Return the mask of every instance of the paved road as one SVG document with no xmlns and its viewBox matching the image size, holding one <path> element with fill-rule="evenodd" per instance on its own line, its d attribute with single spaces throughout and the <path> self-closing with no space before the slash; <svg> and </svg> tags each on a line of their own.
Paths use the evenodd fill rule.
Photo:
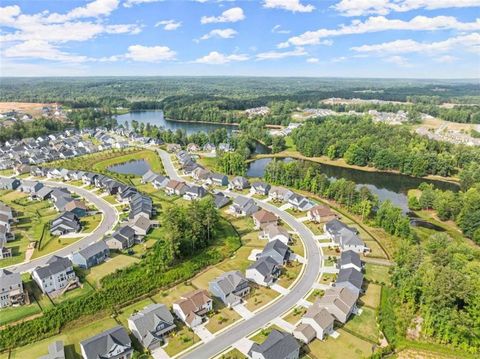
<svg viewBox="0 0 480 359">
<path fill-rule="evenodd" d="M 157 149 L 157 151 L 161 159 L 166 173 L 169 178 L 172 179 L 180 181 L 184 181 L 185 179 L 179 176 L 173 164 L 169 153 L 161 149 Z"/>
<path fill-rule="evenodd" d="M 311 290 L 318 276 L 322 263 L 322 258 L 320 254 L 320 250 L 316 243 L 313 233 L 303 224 L 286 212 L 273 205 L 251 198 L 256 201 L 257 205 L 269 211 L 274 213 L 298 233 L 304 242 L 306 251 L 305 255 L 307 261 L 303 275 L 300 279 L 287 295 L 283 297 L 270 306 L 256 313 L 253 318 L 240 322 L 218 335 L 206 344 L 200 346 L 183 356 L 183 358 L 200 359 L 213 357 L 242 338 L 261 328 L 281 314 L 296 306 L 299 301 Z M 159 150 L 159 153 L 163 162 L 166 173 L 171 178 L 179 178 L 171 162 L 170 156 L 165 151 Z M 231 192 L 227 194 L 232 197 L 237 197 L 239 194 Z"/>
<path fill-rule="evenodd" d="M 74 243 L 59 250 L 41 257 L 34 259 L 29 262 L 15 265 L 6 268 L 9 270 L 16 272 L 30 272 L 37 266 L 45 264 L 52 255 L 66 256 L 95 242 L 102 238 L 104 234 L 113 229 L 118 219 L 117 212 L 115 207 L 93 193 L 85 189 L 74 186 L 67 183 L 61 183 L 49 181 L 39 181 L 47 185 L 53 187 L 65 187 L 89 201 L 99 209 L 103 214 L 103 219 L 99 226 L 90 234 Z"/>
</svg>

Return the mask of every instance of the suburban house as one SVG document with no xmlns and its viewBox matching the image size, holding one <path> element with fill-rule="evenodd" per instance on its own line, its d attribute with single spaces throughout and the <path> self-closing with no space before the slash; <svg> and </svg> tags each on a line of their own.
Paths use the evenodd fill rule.
<svg viewBox="0 0 480 359">
<path fill-rule="evenodd" d="M 176 327 L 173 316 L 164 304 L 151 304 L 140 311 L 131 315 L 128 320 L 128 326 L 133 335 L 137 338 L 144 348 L 151 350 L 161 346 L 164 342 L 164 337 L 174 330 Z"/>
<path fill-rule="evenodd" d="M 12 209 L 8 206 L 1 202 L 0 203 L 0 214 L 2 214 L 6 216 L 9 220 L 13 220 L 13 213 Z"/>
<path fill-rule="evenodd" d="M 206 314 L 213 309 L 213 301 L 206 290 L 200 289 L 181 296 L 181 299 L 173 303 L 173 311 L 188 327 L 193 328 L 199 325 L 204 321 Z"/>
<path fill-rule="evenodd" d="M 246 269 L 246 278 L 260 285 L 265 286 L 271 286 L 281 273 L 281 267 L 275 260 L 268 256 L 260 258 L 252 264 Z"/>
<path fill-rule="evenodd" d="M 314 205 L 312 202 L 305 197 L 294 193 L 288 198 L 288 203 L 295 209 L 302 212 L 307 211 L 313 207 Z"/>
<path fill-rule="evenodd" d="M 324 308 L 317 303 L 315 303 L 310 306 L 297 327 L 292 334 L 297 338 L 307 344 L 316 338 L 322 340 L 324 339 L 326 335 L 331 334 L 334 330 L 334 317 Z"/>
<path fill-rule="evenodd" d="M 330 238 L 334 242 L 344 251 L 351 250 L 358 253 L 363 253 L 369 250 L 363 241 L 358 236 L 357 231 L 355 228 L 347 226 L 342 222 L 336 219 L 327 222 L 324 226 L 324 231 Z"/>
<path fill-rule="evenodd" d="M 268 242 L 261 253 L 256 258 L 270 257 L 279 265 L 283 265 L 287 263 L 290 259 L 292 252 L 286 244 L 279 240 L 273 240 L 275 241 Z"/>
<path fill-rule="evenodd" d="M 298 359 L 300 352 L 300 346 L 295 337 L 288 333 L 283 332 L 273 328 L 263 343 L 259 344 L 254 342 L 248 353 L 248 356 L 253 359 Z"/>
<path fill-rule="evenodd" d="M 258 208 L 254 200 L 250 198 L 241 196 L 237 196 L 233 201 L 233 204 L 231 205 L 229 209 L 232 214 L 236 216 L 248 216 L 258 211 Z"/>
<path fill-rule="evenodd" d="M 290 241 L 290 235 L 286 229 L 277 225 L 278 224 L 270 224 L 266 226 L 265 226 L 261 232 L 260 234 L 260 238 L 262 239 L 266 239 L 270 242 L 277 240 L 278 240 L 282 242 L 286 245 L 288 245 Z"/>
<path fill-rule="evenodd" d="M 198 167 L 193 171 L 192 176 L 196 181 L 200 181 L 204 182 L 208 180 L 210 178 L 211 174 L 211 172 L 201 167 Z"/>
<path fill-rule="evenodd" d="M 64 291 L 78 285 L 78 279 L 73 269 L 73 265 L 70 259 L 56 256 L 54 255 L 47 261 L 46 265 L 35 268 L 32 272 L 32 278 L 38 285 L 44 294 L 48 294 L 57 291 Z"/>
<path fill-rule="evenodd" d="M 151 182 L 155 189 L 161 189 L 165 188 L 169 181 L 169 178 L 161 175 L 159 175 L 155 178 L 154 178 L 152 182 Z"/>
<path fill-rule="evenodd" d="M 49 198 L 50 198 L 50 194 L 53 192 L 53 188 L 47 186 L 43 186 L 42 188 L 32 195 L 32 198 L 38 200 L 45 200 Z"/>
<path fill-rule="evenodd" d="M 278 219 L 276 215 L 264 209 L 260 209 L 259 211 L 255 212 L 252 216 L 254 224 L 255 229 L 260 229 L 270 225 L 276 225 L 278 221 Z"/>
<path fill-rule="evenodd" d="M 86 269 L 90 268 L 103 262 L 109 257 L 109 249 L 105 241 L 101 240 L 91 244 L 85 248 L 78 251 L 72 254 L 71 259 L 73 264 L 81 268 Z"/>
<path fill-rule="evenodd" d="M 65 359 L 65 352 L 64 345 L 63 341 L 59 340 L 52 343 L 48 346 L 48 354 L 44 356 L 39 357 L 38 359 Z"/>
<path fill-rule="evenodd" d="M 223 274 L 218 277 L 209 283 L 209 289 L 212 294 L 216 297 L 220 299 L 223 303 L 229 307 L 233 306 L 242 302 L 242 298 L 249 294 L 250 290 L 250 287 L 248 282 L 244 275 L 239 271 L 231 271 Z"/>
<path fill-rule="evenodd" d="M 13 190 L 17 189 L 20 185 L 21 181 L 15 178 L 6 178 L 2 177 L 1 179 L 0 177 L 0 189 L 5 190 Z"/>
<path fill-rule="evenodd" d="M 324 222 L 328 222 L 334 219 L 337 217 L 335 213 L 331 210 L 329 206 L 321 205 L 317 205 L 307 211 L 307 216 L 309 220 L 317 223 Z"/>
<path fill-rule="evenodd" d="M 67 211 L 71 212 L 77 216 L 78 217 L 82 217 L 86 215 L 87 215 L 87 208 L 84 202 L 80 200 L 76 199 L 74 199 L 66 204 L 65 207 L 65 211 Z"/>
<path fill-rule="evenodd" d="M 22 180 L 20 185 L 17 189 L 25 193 L 32 194 L 33 194 L 37 192 L 43 187 L 43 184 L 37 181 L 32 181 Z"/>
<path fill-rule="evenodd" d="M 271 185 L 265 182 L 253 182 L 251 186 L 250 192 L 252 195 L 255 194 L 263 196 L 268 194 L 271 188 Z"/>
<path fill-rule="evenodd" d="M 234 178 L 230 182 L 228 186 L 229 189 L 241 190 L 246 189 L 250 187 L 250 183 L 249 182 L 246 178 L 241 176 L 238 176 Z"/>
<path fill-rule="evenodd" d="M 214 204 L 217 209 L 219 209 L 225 207 L 229 202 L 230 201 L 228 197 L 227 197 L 221 192 L 214 194 Z"/>
<path fill-rule="evenodd" d="M 207 184 L 221 186 L 227 186 L 229 183 L 228 178 L 226 175 L 217 173 L 211 173 L 209 177 L 206 182 Z"/>
<path fill-rule="evenodd" d="M 362 271 L 363 267 L 362 261 L 361 260 L 359 254 L 351 250 L 347 250 L 349 251 L 344 251 L 342 252 L 339 260 L 338 259 L 337 265 L 338 269 L 345 269 L 352 268 L 360 272 Z"/>
<path fill-rule="evenodd" d="M 169 181 L 165 187 L 165 191 L 167 195 L 176 195 L 180 196 L 184 194 L 185 192 L 186 186 L 185 182 L 170 179 Z"/>
<path fill-rule="evenodd" d="M 287 202 L 289 199 L 293 194 L 293 192 L 287 189 L 280 187 L 271 187 L 270 191 L 269 192 L 269 198 L 274 201 L 279 202 Z"/>
<path fill-rule="evenodd" d="M 207 195 L 207 191 L 203 187 L 195 185 L 187 185 L 186 187 L 185 185 L 185 190 L 183 196 L 184 199 L 189 200 L 195 200 L 200 199 L 206 196 Z"/>
<path fill-rule="evenodd" d="M 63 235 L 68 233 L 72 233 L 80 231 L 81 227 L 80 221 L 76 215 L 71 212 L 64 212 L 57 217 L 51 222 L 50 227 L 50 231 L 52 235 L 57 236 Z"/>
<path fill-rule="evenodd" d="M 139 215 L 130 225 L 131 227 L 134 231 L 136 236 L 139 240 L 147 234 L 150 230 L 152 226 L 152 223 L 148 217 L 143 215 Z"/>
<path fill-rule="evenodd" d="M 127 331 L 120 325 L 80 342 L 81 353 L 84 359 L 97 359 L 101 358 L 118 359 L 130 359 L 133 355 L 133 347 Z"/>
<path fill-rule="evenodd" d="M 126 225 L 121 227 L 115 232 L 114 232 L 110 238 L 106 239 L 106 244 L 110 249 L 123 250 L 129 248 L 134 245 L 135 237 L 135 231 L 131 226 Z"/>
<path fill-rule="evenodd" d="M 340 269 L 336 280 L 334 286 L 337 287 L 344 287 L 349 289 L 354 292 L 357 298 L 362 290 L 363 278 L 363 274 L 359 271 L 353 268 L 348 268 L 344 269 Z"/>
<path fill-rule="evenodd" d="M 0 269 L 0 308 L 11 306 L 21 305 L 25 304 L 28 300 L 28 294 L 24 291 L 20 273 L 16 272 L 11 272 L 6 269 Z"/>
<path fill-rule="evenodd" d="M 150 170 L 149 170 L 142 176 L 141 183 L 145 184 L 146 183 L 151 183 L 157 176 L 157 174 Z"/>
<path fill-rule="evenodd" d="M 352 313 L 355 313 L 357 309 L 356 304 L 357 297 L 354 292 L 347 288 L 333 287 L 326 290 L 324 295 L 316 301 L 315 305 L 322 307 L 328 310 L 329 313 L 334 316 L 336 320 L 344 324 L 348 319 Z"/>
</svg>

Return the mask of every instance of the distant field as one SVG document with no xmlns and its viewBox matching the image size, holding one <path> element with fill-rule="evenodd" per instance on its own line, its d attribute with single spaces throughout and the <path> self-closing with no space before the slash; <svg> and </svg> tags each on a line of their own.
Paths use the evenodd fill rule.
<svg viewBox="0 0 480 359">
<path fill-rule="evenodd" d="M 52 106 L 52 104 L 44 103 L 37 103 L 17 102 L 0 102 L 0 113 L 11 111 L 13 110 L 29 114 L 35 117 L 42 115 L 42 107 L 47 106 Z"/>
</svg>

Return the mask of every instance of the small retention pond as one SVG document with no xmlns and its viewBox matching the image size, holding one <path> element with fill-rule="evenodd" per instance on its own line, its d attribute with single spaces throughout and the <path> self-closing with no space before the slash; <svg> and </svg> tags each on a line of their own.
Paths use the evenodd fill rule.
<svg viewBox="0 0 480 359">
<path fill-rule="evenodd" d="M 150 168 L 148 162 L 144 160 L 136 160 L 132 161 L 126 162 L 111 166 L 107 168 L 109 171 L 121 174 L 125 174 L 141 176 L 147 172 Z"/>
</svg>

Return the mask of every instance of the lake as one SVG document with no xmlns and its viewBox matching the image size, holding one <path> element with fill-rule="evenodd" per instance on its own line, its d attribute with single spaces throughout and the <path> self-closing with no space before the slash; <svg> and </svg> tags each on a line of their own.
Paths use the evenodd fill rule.
<svg viewBox="0 0 480 359">
<path fill-rule="evenodd" d="M 407 196 L 408 190 L 417 188 L 423 182 L 431 183 L 437 188 L 444 190 L 458 191 L 460 187 L 455 184 L 442 181 L 428 180 L 399 174 L 370 172 L 347 168 L 323 164 L 314 163 L 319 166 L 321 171 L 332 180 L 343 178 L 357 183 L 357 187 L 366 186 L 373 194 L 377 195 L 380 201 L 390 200 L 393 204 L 401 208 L 405 213 L 408 212 L 408 200 Z M 262 158 L 249 163 L 247 176 L 260 178 L 264 177 L 265 171 L 265 167 L 274 159 L 270 158 Z M 287 162 L 296 160 L 288 157 L 280 160 Z"/>
<path fill-rule="evenodd" d="M 110 171 L 121 174 L 126 174 L 142 176 L 150 169 L 148 162 L 144 160 L 135 160 L 133 161 L 126 162 L 111 166 L 106 169 Z"/>
<path fill-rule="evenodd" d="M 188 135 L 199 132 L 209 132 L 219 128 L 226 128 L 229 133 L 236 129 L 236 126 L 219 124 L 209 124 L 190 122 L 181 122 L 171 121 L 164 118 L 163 111 L 159 110 L 153 110 L 149 111 L 144 111 L 132 112 L 125 114 L 116 116 L 118 124 L 125 124 L 127 121 L 131 126 L 131 121 L 135 120 L 140 123 L 155 125 L 165 129 L 175 131 L 179 129 L 185 130 Z"/>
</svg>

